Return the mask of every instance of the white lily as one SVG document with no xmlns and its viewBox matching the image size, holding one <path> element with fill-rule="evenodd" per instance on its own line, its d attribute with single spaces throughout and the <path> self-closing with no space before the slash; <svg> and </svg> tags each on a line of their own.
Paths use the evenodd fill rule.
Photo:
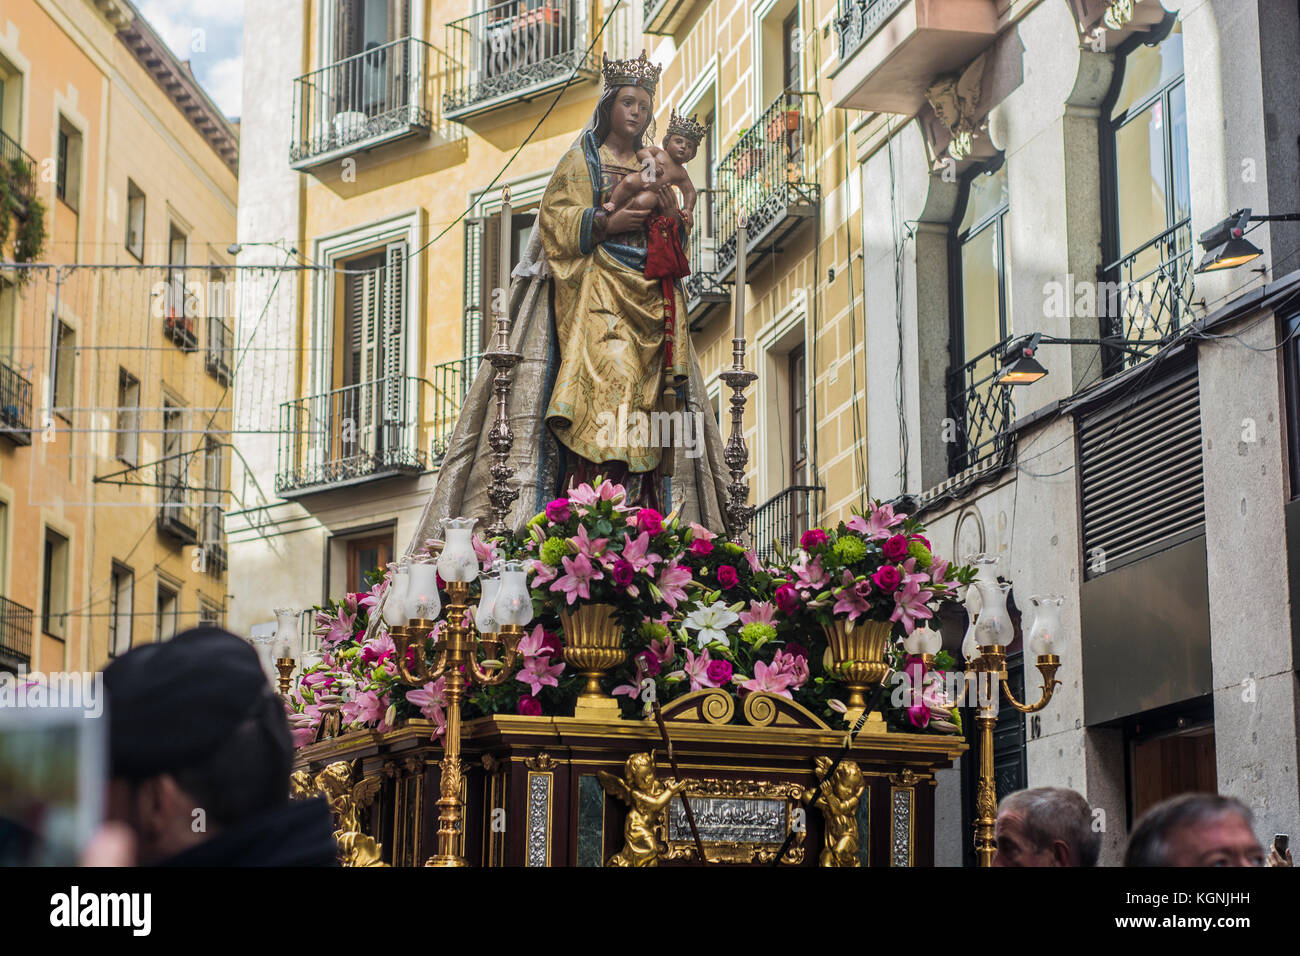
<svg viewBox="0 0 1300 956">
<path fill-rule="evenodd" d="M 724 629 L 739 620 L 739 615 L 722 602 L 718 601 L 706 606 L 696 608 L 686 615 L 683 622 L 684 626 L 697 631 L 697 638 L 702 648 L 714 642 L 730 645 L 730 640 Z"/>
</svg>

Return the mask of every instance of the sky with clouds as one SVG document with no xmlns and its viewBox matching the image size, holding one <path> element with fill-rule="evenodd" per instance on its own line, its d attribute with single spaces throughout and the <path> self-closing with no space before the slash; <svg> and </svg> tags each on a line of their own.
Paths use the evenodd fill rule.
<svg viewBox="0 0 1300 956">
<path fill-rule="evenodd" d="M 135 0 L 141 14 L 181 61 L 190 61 L 192 71 L 205 91 L 230 119 L 240 117 L 242 86 L 242 27 L 244 0 Z"/>
</svg>

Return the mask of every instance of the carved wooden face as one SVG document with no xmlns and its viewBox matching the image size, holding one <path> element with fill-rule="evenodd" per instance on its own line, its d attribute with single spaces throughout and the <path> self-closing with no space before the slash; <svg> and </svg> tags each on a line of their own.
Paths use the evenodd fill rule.
<svg viewBox="0 0 1300 956">
<path fill-rule="evenodd" d="M 611 106 L 610 129 L 624 135 L 634 142 L 638 140 L 648 125 L 652 114 L 652 101 L 649 93 L 640 86 L 624 86 L 619 89 Z"/>
</svg>

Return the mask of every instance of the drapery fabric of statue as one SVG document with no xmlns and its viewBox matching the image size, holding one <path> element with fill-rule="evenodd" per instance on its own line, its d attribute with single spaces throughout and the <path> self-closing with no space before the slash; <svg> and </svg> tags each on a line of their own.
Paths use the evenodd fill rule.
<svg viewBox="0 0 1300 956">
<path fill-rule="evenodd" d="M 646 243 L 644 232 L 614 236 L 597 246 L 592 240 L 594 208 L 608 200 L 616 184 L 637 168 L 620 165 L 609 150 L 588 133 L 580 145 L 568 151 L 557 166 L 542 201 L 539 219 L 543 248 L 554 277 L 555 318 L 561 361 L 545 418 L 560 441 L 569 450 L 593 463 L 617 461 L 626 463 L 631 473 L 650 472 L 658 467 L 662 451 L 654 443 L 658 429 L 611 427 L 611 423 L 649 421 L 652 413 L 663 411 L 660 399 L 665 380 L 666 339 L 663 282 L 645 277 Z M 679 347 L 671 384 L 687 379 L 687 359 Z M 669 283 L 678 315 L 684 314 L 680 283 Z"/>
<path fill-rule="evenodd" d="M 513 274 L 507 299 L 511 321 L 510 346 L 523 356 L 514 372 L 507 412 L 514 439 L 508 462 L 515 472 L 510 485 L 520 491 L 506 522 L 517 532 L 552 499 L 563 494 L 566 450 L 545 420 L 557 394 L 583 422 L 593 421 L 600 409 L 580 410 L 572 398 L 580 389 L 557 386 L 566 357 L 585 363 L 591 343 L 621 324 L 624 347 L 647 356 L 643 371 L 628 370 L 620 388 L 652 408 L 663 380 L 662 301 L 658 280 L 643 278 L 644 238 L 639 248 L 625 236 L 613 236 L 597 247 L 590 246 L 595 201 L 590 157 L 597 155 L 593 119 L 582 136 L 561 159 L 547 195 L 564 197 L 561 204 L 541 212 L 542 228 L 535 230 Z M 481 533 L 489 522 L 492 451 L 488 440 L 495 414 L 492 365 L 482 362 L 465 398 L 433 488 L 405 552 L 410 556 L 432 538 L 442 539 L 442 524 L 448 517 L 475 516 Z M 724 507 L 728 477 L 721 436 L 693 348 L 684 334 L 679 336 L 680 370 L 686 375 L 680 412 L 692 422 L 693 448 L 682 445 L 638 452 L 643 462 L 656 464 L 671 455 L 670 493 L 662 507 L 720 533 L 726 531 Z M 573 222 L 578 247 L 553 264 L 542 243 L 548 220 Z M 593 333 L 570 321 L 580 309 L 588 322 L 598 322 Z M 602 304 L 596 307 L 581 298 L 589 293 Z M 563 173 L 568 183 L 560 187 L 553 181 Z M 693 431 L 696 422 L 703 424 L 702 436 Z M 678 298 L 679 317 L 686 315 Z M 600 373 L 606 384 L 615 380 Z"/>
</svg>

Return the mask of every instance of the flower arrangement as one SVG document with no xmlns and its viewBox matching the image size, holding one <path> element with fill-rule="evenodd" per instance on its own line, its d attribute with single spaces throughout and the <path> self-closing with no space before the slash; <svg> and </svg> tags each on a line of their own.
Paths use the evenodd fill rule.
<svg viewBox="0 0 1300 956">
<path fill-rule="evenodd" d="M 651 691 L 658 702 L 707 688 L 722 688 L 739 699 L 754 691 L 784 696 L 833 721 L 847 710 L 840 697 L 844 679 L 825 631 L 837 621 L 889 623 L 891 636 L 884 663 L 890 675 L 907 675 L 919 693 L 892 697 L 883 707 L 886 722 L 900 730 L 952 732 L 960 728 L 956 709 L 944 695 L 943 673 L 955 663 L 941 651 L 928 667 L 902 643 L 975 578 L 975 568 L 954 565 L 934 554 L 919 522 L 877 502 L 835 527 L 805 531 L 796 550 L 767 567 L 756 554 L 700 526 L 651 509 L 628 507 L 624 487 L 601 479 L 572 489 L 528 522 L 522 539 L 473 544 L 481 562 L 488 564 L 507 556 L 522 559 L 530 573 L 534 620 L 518 644 L 519 659 L 511 679 L 492 687 L 467 686 L 465 718 L 496 713 L 570 715 L 582 680 L 565 658 L 564 616 L 585 605 L 610 604 L 626 657 L 610 674 L 624 717 L 641 718 Z M 295 740 L 309 743 L 319 723 L 321 694 L 340 693 L 344 727 L 388 729 L 405 718 L 421 716 L 433 722 L 437 736 L 445 726 L 445 676 L 415 688 L 399 681 L 395 645 L 383 627 L 367 642 L 368 621 L 388 585 L 392 567 L 370 574 L 371 589 L 316 609 L 323 659 L 305 671 L 291 697 Z M 426 649 L 433 657 L 439 633 L 436 628 Z"/>
</svg>

